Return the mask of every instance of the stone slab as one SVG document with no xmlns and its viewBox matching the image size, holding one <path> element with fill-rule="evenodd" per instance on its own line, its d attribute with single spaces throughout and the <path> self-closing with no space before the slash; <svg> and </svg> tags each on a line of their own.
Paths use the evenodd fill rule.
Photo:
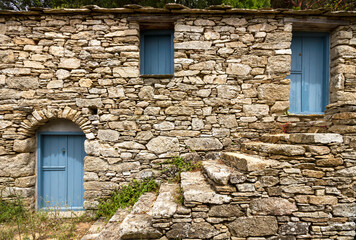
<svg viewBox="0 0 356 240">
<path fill-rule="evenodd" d="M 234 170 L 224 164 L 216 160 L 208 160 L 202 162 L 203 169 L 207 176 L 217 184 L 220 185 L 227 185 L 229 181 L 231 175 L 233 171 Z"/>
<path fill-rule="evenodd" d="M 183 193 L 184 199 L 186 203 L 199 203 L 203 204 L 207 203 L 214 204 L 219 204 L 228 203 L 231 201 L 231 197 L 215 193 L 215 192 L 206 181 L 202 173 L 200 172 L 182 172 L 181 175 L 181 186 Z"/>
<path fill-rule="evenodd" d="M 249 155 L 241 153 L 233 152 L 226 152 L 222 153 L 222 160 L 228 165 L 242 171 L 258 171 L 270 167 L 278 166 L 279 162 L 275 160 L 271 160 L 263 159 L 258 156 Z"/>
<path fill-rule="evenodd" d="M 343 143 L 343 139 L 342 135 L 334 133 L 297 133 L 295 134 L 291 134 L 289 138 L 290 142 L 295 143 L 314 144 L 322 144 L 339 143 Z"/>
<path fill-rule="evenodd" d="M 172 217 L 175 213 L 177 209 L 178 206 L 177 201 L 177 197 L 179 188 L 179 184 L 171 184 L 165 183 L 160 186 L 159 194 L 153 206 L 152 213 L 153 218 L 168 218 Z"/>
<path fill-rule="evenodd" d="M 243 151 L 248 150 L 266 153 L 271 154 L 276 154 L 280 155 L 293 156 L 304 155 L 305 153 L 305 148 L 302 146 L 286 144 L 274 144 L 258 142 L 249 142 L 243 144 Z"/>
</svg>

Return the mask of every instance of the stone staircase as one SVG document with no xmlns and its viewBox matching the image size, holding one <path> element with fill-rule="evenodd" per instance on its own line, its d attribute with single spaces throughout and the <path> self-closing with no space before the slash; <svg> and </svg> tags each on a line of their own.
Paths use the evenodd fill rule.
<svg viewBox="0 0 356 240">
<path fill-rule="evenodd" d="M 97 239 L 211 239 L 215 240 L 230 239 L 293 239 L 299 238 L 318 239 L 323 228 L 318 227 L 318 220 L 325 225 L 330 219 L 330 211 L 326 206 L 338 204 L 339 196 L 335 193 L 325 192 L 321 178 L 344 163 L 334 154 L 344 141 L 340 134 L 313 133 L 294 134 L 266 134 L 261 137 L 261 141 L 243 143 L 240 152 L 223 152 L 220 159 L 202 161 L 202 171 L 181 173 L 181 184 L 162 184 L 158 195 L 151 193 L 145 193 L 133 207 L 130 213 L 123 214 L 121 209 L 113 218 L 119 219 L 100 234 Z M 353 239 L 351 226 L 349 230 L 350 237 L 342 235 L 349 229 L 335 227 L 334 235 L 340 231 L 341 239 Z M 184 205 L 179 204 L 178 200 L 181 193 L 184 199 Z"/>
</svg>

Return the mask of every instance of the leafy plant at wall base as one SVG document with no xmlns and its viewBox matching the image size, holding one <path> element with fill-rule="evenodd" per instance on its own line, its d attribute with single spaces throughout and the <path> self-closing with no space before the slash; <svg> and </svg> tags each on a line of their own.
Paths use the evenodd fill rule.
<svg viewBox="0 0 356 240">
<path fill-rule="evenodd" d="M 0 223 L 2 223 L 14 221 L 19 221 L 25 218 L 25 214 L 26 210 L 20 197 L 18 197 L 11 201 L 7 201 L 0 197 Z"/>
<path fill-rule="evenodd" d="M 147 192 L 158 191 L 158 184 L 152 179 L 146 179 L 141 181 L 133 179 L 127 186 L 123 186 L 119 189 L 114 191 L 110 194 L 110 198 L 100 201 L 96 215 L 98 217 L 105 217 L 109 219 L 115 214 L 118 208 L 124 208 L 132 206 L 135 204 L 141 195 Z"/>
<path fill-rule="evenodd" d="M 21 197 L 15 195 L 13 200 L 3 199 L 0 194 L 0 240 L 18 239 L 22 240 L 29 239 L 33 240 L 40 239 L 74 239 L 76 227 L 79 222 L 87 222 L 93 220 L 84 215 L 79 217 L 73 212 L 71 212 L 71 218 L 67 219 L 59 216 L 60 211 L 59 207 L 54 209 L 54 211 L 34 211 L 26 208 Z"/>
</svg>

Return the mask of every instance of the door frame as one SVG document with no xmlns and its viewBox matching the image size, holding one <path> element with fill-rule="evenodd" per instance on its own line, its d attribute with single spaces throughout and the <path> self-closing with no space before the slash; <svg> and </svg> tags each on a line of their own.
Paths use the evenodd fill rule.
<svg viewBox="0 0 356 240">
<path fill-rule="evenodd" d="M 42 176 L 41 170 L 42 152 L 41 144 L 42 145 L 43 136 L 48 136 L 59 135 L 57 136 L 64 135 L 80 136 L 84 136 L 86 135 L 82 132 L 69 132 L 71 131 L 57 132 L 46 131 L 44 132 L 38 132 L 37 135 L 37 155 L 36 160 L 37 158 L 36 165 L 36 171 L 37 175 L 36 182 L 36 201 L 35 205 L 37 210 L 51 210 L 51 208 L 47 208 L 45 209 L 40 207 L 39 205 L 40 203 L 39 198 L 41 195 L 41 187 L 40 189 Z M 85 210 L 83 206 L 81 208 L 77 208 L 77 207 L 69 209 L 67 208 L 62 208 L 59 210 L 64 211 L 70 211 L 72 210 L 77 211 L 81 211 Z M 84 158 L 83 160 L 83 166 L 84 164 Z M 57 209 L 52 209 L 55 210 Z"/>
<path fill-rule="evenodd" d="M 325 85 L 324 83 L 322 91 L 323 93 L 323 97 L 322 101 L 326 104 L 326 107 L 330 102 L 330 50 L 330 33 L 328 32 L 313 32 L 297 31 L 293 31 L 292 34 L 292 39 L 293 41 L 293 37 L 323 37 L 325 41 L 324 51 L 325 55 L 323 62 L 324 69 L 323 74 L 323 78 Z M 308 114 L 324 115 L 324 112 L 291 112 L 291 114 L 300 115 L 310 115 Z M 292 73 L 292 70 L 290 74 L 289 77 Z"/>
</svg>

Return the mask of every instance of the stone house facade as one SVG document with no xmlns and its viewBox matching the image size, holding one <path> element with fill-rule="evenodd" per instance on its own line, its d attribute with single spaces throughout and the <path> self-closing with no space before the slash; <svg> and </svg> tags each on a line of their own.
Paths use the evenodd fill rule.
<svg viewBox="0 0 356 240">
<path fill-rule="evenodd" d="M 108 195 L 111 191 L 135 178 L 154 177 L 161 180 L 165 160 L 179 155 L 191 160 L 204 160 L 204 172 L 214 188 L 195 189 L 194 182 L 206 186 L 196 173 L 182 175 L 182 187 L 186 201 L 185 208 L 175 212 L 176 220 L 170 220 L 174 215 L 156 217 L 154 231 L 140 237 L 158 238 L 164 235 L 168 238 L 222 239 L 256 237 L 279 239 L 352 239 L 355 235 L 355 162 L 356 130 L 355 126 L 356 76 L 356 14 L 352 12 L 329 12 L 325 10 L 294 11 L 290 10 L 243 10 L 220 6 L 202 10 L 186 8 L 176 4 L 169 4 L 163 9 L 144 8 L 134 5 L 118 9 L 106 9 L 90 6 L 80 9 L 36 9 L 26 12 L 0 11 L 0 183 L 3 198 L 20 195 L 33 207 L 41 207 L 40 198 L 51 194 L 60 201 L 61 191 L 82 192 L 84 201 L 80 200 L 78 208 L 95 209 L 99 199 Z M 327 33 L 327 91 L 328 104 L 323 114 L 289 112 L 293 58 L 291 44 L 296 32 L 322 32 Z M 143 46 L 143 31 L 172 31 L 173 48 L 163 47 L 166 61 L 173 61 L 163 73 L 144 71 L 142 65 L 148 66 L 154 54 L 152 45 Z M 69 152 L 82 148 L 84 161 L 77 166 L 70 166 Z M 46 160 L 56 153 L 63 155 L 63 164 L 51 165 Z M 181 233 L 176 231 L 185 226 L 191 229 L 205 229 L 204 233 Z M 220 217 L 221 206 L 236 209 Z M 248 158 L 239 154 L 260 155 L 265 161 Z M 221 174 L 237 168 L 240 175 L 235 172 L 222 179 Z M 228 167 L 219 165 L 220 157 Z M 206 199 L 197 199 L 198 194 Z"/>
</svg>

